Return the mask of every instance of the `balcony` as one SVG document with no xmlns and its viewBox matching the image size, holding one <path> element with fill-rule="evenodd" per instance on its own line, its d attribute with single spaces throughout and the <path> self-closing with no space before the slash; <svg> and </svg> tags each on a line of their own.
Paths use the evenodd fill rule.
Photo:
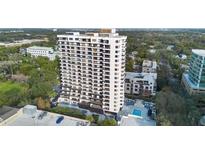
<svg viewBox="0 0 205 154">
<path fill-rule="evenodd" d="M 102 105 L 102 100 L 93 99 L 89 100 L 92 101 L 89 103 L 92 103 L 94 105 Z"/>
</svg>

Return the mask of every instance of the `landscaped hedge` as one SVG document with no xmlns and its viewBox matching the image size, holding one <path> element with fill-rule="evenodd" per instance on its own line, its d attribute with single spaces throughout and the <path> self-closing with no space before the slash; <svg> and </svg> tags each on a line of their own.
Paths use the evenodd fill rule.
<svg viewBox="0 0 205 154">
<path fill-rule="evenodd" d="M 55 107 L 47 110 L 51 111 L 49 112 L 52 112 L 65 115 L 78 118 L 85 119 L 86 117 L 86 115 L 85 115 L 78 110 L 76 109 L 61 107 Z"/>
</svg>

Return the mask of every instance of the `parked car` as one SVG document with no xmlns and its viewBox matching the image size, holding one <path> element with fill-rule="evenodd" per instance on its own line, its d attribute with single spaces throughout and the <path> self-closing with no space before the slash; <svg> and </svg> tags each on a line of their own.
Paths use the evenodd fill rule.
<svg viewBox="0 0 205 154">
<path fill-rule="evenodd" d="M 64 117 L 65 116 L 61 116 L 57 118 L 59 119 L 56 120 L 56 124 L 59 124 L 63 121 Z"/>
</svg>

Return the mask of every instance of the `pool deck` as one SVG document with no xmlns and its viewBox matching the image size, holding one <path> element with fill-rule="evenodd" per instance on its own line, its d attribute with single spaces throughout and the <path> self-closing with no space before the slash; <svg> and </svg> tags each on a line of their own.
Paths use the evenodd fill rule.
<svg viewBox="0 0 205 154">
<path fill-rule="evenodd" d="M 133 116 L 123 116 L 120 123 L 120 126 L 156 126 L 156 122 L 154 120 L 150 120 L 141 118 L 137 118 Z"/>
<path fill-rule="evenodd" d="M 118 122 L 120 126 L 156 126 L 156 121 L 151 119 L 148 115 L 148 108 L 142 103 L 145 101 L 141 100 L 134 100 L 134 102 L 132 104 L 124 105 L 122 109 L 118 114 L 119 122 Z M 150 102 L 145 102 L 148 103 Z"/>
</svg>

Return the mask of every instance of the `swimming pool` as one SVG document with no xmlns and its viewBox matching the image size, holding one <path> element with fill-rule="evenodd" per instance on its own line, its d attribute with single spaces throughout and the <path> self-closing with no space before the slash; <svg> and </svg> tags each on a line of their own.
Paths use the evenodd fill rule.
<svg viewBox="0 0 205 154">
<path fill-rule="evenodd" d="M 134 109 L 132 113 L 133 115 L 137 116 L 141 116 L 141 111 L 137 109 Z"/>
</svg>

